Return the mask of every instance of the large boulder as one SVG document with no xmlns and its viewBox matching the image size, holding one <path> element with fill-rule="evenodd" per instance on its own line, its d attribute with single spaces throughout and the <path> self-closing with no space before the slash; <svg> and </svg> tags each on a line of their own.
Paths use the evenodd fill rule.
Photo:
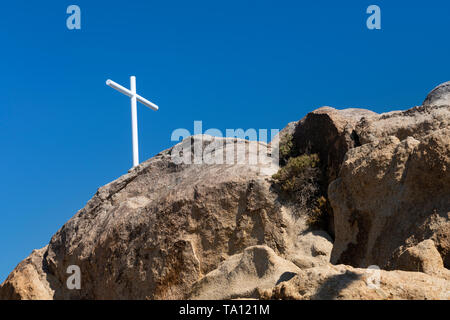
<svg viewBox="0 0 450 320">
<path fill-rule="evenodd" d="M 34 252 L 17 266 L 0 287 L 0 299 L 214 299 L 237 298 L 354 299 L 448 299 L 449 286 L 450 246 L 450 105 L 442 102 L 447 90 L 445 85 L 429 95 L 424 106 L 381 114 L 361 109 L 337 109 L 326 107 L 315 110 L 296 123 L 290 123 L 278 136 L 285 145 L 268 144 L 238 139 L 194 136 L 155 156 L 99 190 L 89 202 L 53 236 L 48 246 Z M 307 199 L 315 198 L 306 209 L 282 193 L 274 175 L 279 169 L 272 156 L 281 153 L 283 165 L 291 157 L 315 153 L 319 154 L 321 166 L 314 174 L 320 175 L 320 193 L 309 191 Z M 70 290 L 67 286 L 70 266 L 78 266 L 81 273 L 81 290 Z M 383 269 L 408 271 L 381 271 L 381 287 L 373 288 L 366 283 L 373 269 L 365 270 L 373 264 Z M 323 215 L 328 219 L 332 237 L 312 223 Z M 233 163 L 227 163 L 230 149 L 234 152 Z M 318 177 L 311 175 L 300 181 L 316 181 Z M 269 152 L 261 157 L 266 148 Z"/>
<path fill-rule="evenodd" d="M 177 151 L 186 159 L 195 159 L 192 146 L 199 142 L 204 151 L 199 157 L 204 159 L 212 155 L 219 155 L 228 148 L 245 147 L 247 157 L 255 151 L 254 146 L 265 147 L 263 143 L 227 138 L 215 138 L 208 136 L 194 136 L 148 160 L 115 181 L 101 188 L 89 202 L 53 236 L 48 246 L 37 259 L 41 259 L 36 272 L 26 276 L 32 279 L 25 288 L 16 280 L 23 275 L 21 263 L 0 289 L 3 298 L 20 298 L 33 297 L 31 291 L 42 291 L 40 287 L 51 287 L 41 297 L 60 299 L 177 299 L 186 298 L 193 284 L 210 272 L 218 267 L 220 263 L 252 246 L 265 245 L 281 258 L 298 257 L 297 238 L 308 229 L 303 220 L 292 215 L 289 207 L 280 203 L 277 194 L 271 189 L 271 177 L 279 168 L 268 159 L 253 164 L 246 162 L 229 164 L 201 163 L 183 164 L 171 156 Z M 68 277 L 67 268 L 72 265 L 79 266 L 81 273 L 81 290 L 67 290 L 66 283 Z M 322 251 L 308 263 L 317 265 L 328 261 L 332 246 L 320 244 Z M 48 284 L 49 277 L 55 280 Z"/>
<path fill-rule="evenodd" d="M 313 230 L 315 231 L 308 230 L 297 235 L 297 237 L 291 237 L 292 243 L 290 247 L 292 248 L 288 258 L 299 267 L 303 269 L 329 264 L 333 243 L 333 241 L 328 233 L 322 230 Z"/>
<path fill-rule="evenodd" d="M 52 282 L 51 276 L 48 278 L 43 265 L 43 256 L 47 250 L 47 246 L 38 250 L 33 250 L 29 257 L 19 263 L 19 264 L 8 277 L 0 288 L 0 300 L 12 299 L 17 300 L 53 300 L 54 292 L 55 291 L 50 283 Z"/>
<path fill-rule="evenodd" d="M 272 288 L 282 282 L 290 279 L 294 276 L 299 273 L 300 269 L 307 269 L 313 267 L 324 266 L 329 264 L 332 243 L 329 235 L 323 231 L 309 231 L 298 234 L 298 237 L 293 239 L 295 247 L 290 253 L 287 260 L 279 256 L 270 248 L 266 246 L 254 246 L 246 248 L 243 253 L 232 256 L 220 264 L 217 268 L 206 275 L 194 284 L 190 299 L 222 299 L 245 298 L 257 298 L 259 291 Z"/>
<path fill-rule="evenodd" d="M 412 137 L 419 140 L 423 137 L 433 132 L 450 126 L 450 104 L 446 105 L 432 106 L 419 106 L 403 111 L 394 111 L 377 115 L 362 118 L 355 126 L 355 134 L 361 145 L 378 141 L 387 137 L 394 136 L 401 141 L 409 137 Z"/>
<path fill-rule="evenodd" d="M 418 272 L 392 271 L 378 270 L 374 268 L 370 269 L 355 268 L 343 265 L 330 265 L 301 270 L 295 277 L 279 284 L 273 288 L 259 291 L 259 299 L 285 299 L 308 300 L 421 300 L 450 300 L 450 281 Z"/>
<path fill-rule="evenodd" d="M 287 157 L 293 157 L 304 154 L 318 154 L 320 161 L 321 176 L 319 185 L 321 193 L 327 198 L 327 187 L 330 182 L 337 178 L 341 165 L 347 151 L 361 144 L 355 131 L 356 126 L 361 119 L 371 118 L 378 114 L 369 110 L 363 109 L 351 108 L 339 110 L 328 106 L 324 106 L 309 113 L 295 124 L 291 123 L 284 129 L 280 133 L 280 154 L 283 162 L 283 153 L 289 152 Z M 332 210 L 328 210 L 326 221 L 322 223 L 327 225 L 326 230 L 330 235 L 334 237 L 334 220 Z M 287 136 L 292 139 L 286 141 Z"/>
<path fill-rule="evenodd" d="M 364 118 L 369 118 L 378 115 L 370 110 L 363 109 L 351 108 L 339 110 L 331 107 L 322 107 L 309 113 L 302 119 L 297 124 L 293 133 L 295 153 L 299 154 L 308 153 L 317 153 L 322 163 L 322 167 L 324 171 L 327 181 L 332 181 L 337 177 L 342 162 L 347 151 L 360 145 L 357 135 L 355 133 L 355 127 L 360 120 Z"/>
<path fill-rule="evenodd" d="M 379 132 L 388 132 L 392 135 L 377 134 L 378 130 L 366 130 L 373 132 L 372 141 L 348 151 L 344 161 L 338 178 L 329 185 L 328 194 L 334 212 L 335 232 L 336 236 L 332 253 L 332 262 L 364 267 L 375 264 L 383 268 L 391 269 L 401 266 L 396 262 L 404 250 L 428 239 L 433 240 L 446 268 L 450 267 L 450 149 L 449 106 L 425 109 L 417 108 L 399 114 L 379 117 L 381 124 L 374 124 L 372 128 L 386 128 Z M 413 124 L 413 129 L 408 128 L 408 124 Z M 392 119 L 393 123 L 389 125 L 388 119 Z M 414 130 L 410 135 L 408 130 Z"/>
<path fill-rule="evenodd" d="M 215 299 L 254 298 L 258 297 L 258 291 L 271 288 L 284 281 L 288 280 L 297 274 L 300 270 L 295 264 L 280 257 L 271 249 L 266 246 L 253 246 L 245 249 L 243 253 L 232 256 L 220 264 L 217 269 L 211 272 L 194 284 L 190 299 L 198 299 L 202 300 Z"/>
<path fill-rule="evenodd" d="M 411 271 L 421 272 L 450 280 L 450 270 L 445 268 L 441 256 L 435 246 L 433 240 L 428 239 L 421 242 L 415 246 L 409 247 L 404 250 L 400 250 L 399 254 L 394 267 L 396 269 Z"/>
<path fill-rule="evenodd" d="M 430 92 L 426 98 L 423 103 L 424 106 L 443 105 L 450 105 L 450 81 L 441 84 L 435 88 Z"/>
</svg>

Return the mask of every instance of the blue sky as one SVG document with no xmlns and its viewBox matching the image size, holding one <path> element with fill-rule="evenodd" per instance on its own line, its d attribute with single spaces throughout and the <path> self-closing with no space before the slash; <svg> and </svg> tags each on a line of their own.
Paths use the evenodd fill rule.
<svg viewBox="0 0 450 320">
<path fill-rule="evenodd" d="M 129 75 L 136 75 L 138 93 L 158 104 L 161 110 L 155 112 L 140 105 L 138 110 L 141 162 L 174 144 L 169 140 L 173 130 L 179 128 L 193 129 L 193 120 L 203 120 L 203 128 L 268 128 L 283 128 L 288 122 L 300 119 L 309 111 L 324 105 L 339 107 L 363 107 L 382 112 L 419 105 L 434 86 L 450 79 L 449 1 L 307 1 L 213 1 L 44 1 L 17 1 L 3 1 L 0 7 L 0 137 L 2 181 L 0 185 L 0 283 L 12 269 L 35 248 L 45 247 L 53 234 L 89 200 L 99 187 L 125 174 L 131 165 L 130 99 L 104 85 L 107 78 L 129 87 Z M 82 30 L 71 31 L 66 28 L 66 8 L 73 3 L 81 7 Z M 381 7 L 382 30 L 366 29 L 366 8 L 373 3 Z"/>
</svg>

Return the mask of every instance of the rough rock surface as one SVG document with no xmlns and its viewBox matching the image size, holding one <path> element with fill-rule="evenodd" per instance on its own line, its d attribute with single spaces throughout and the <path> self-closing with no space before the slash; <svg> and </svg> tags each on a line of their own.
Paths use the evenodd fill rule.
<svg viewBox="0 0 450 320">
<path fill-rule="evenodd" d="M 409 137 L 417 139 L 441 129 L 450 127 L 450 105 L 442 106 L 434 106 L 430 107 L 424 106 L 415 107 L 405 111 L 395 111 L 363 118 L 359 121 L 355 127 L 355 133 L 359 140 L 360 144 L 365 144 L 378 141 L 381 139 L 394 136 L 401 141 Z"/>
<path fill-rule="evenodd" d="M 395 267 L 399 251 L 428 239 L 433 239 L 447 269 L 450 265 L 450 129 L 440 127 L 448 125 L 449 118 L 443 118 L 443 114 L 450 116 L 449 107 L 445 107 L 445 113 L 442 108 L 426 109 L 416 108 L 410 111 L 405 123 L 415 114 L 421 119 L 434 118 L 441 129 L 420 131 L 422 121 L 414 120 L 410 121 L 417 124 L 415 136 L 408 136 L 402 140 L 394 135 L 378 138 L 373 141 L 351 150 L 347 153 L 338 178 L 329 185 L 328 195 L 333 208 L 336 237 L 332 254 L 332 262 L 364 267 L 374 264 L 390 269 Z M 392 126 L 398 128 L 396 120 Z M 381 117 L 382 123 L 387 120 Z"/>
<path fill-rule="evenodd" d="M 316 230 L 314 231 L 309 231 L 303 232 L 290 239 L 293 239 L 292 248 L 289 254 L 289 260 L 296 264 L 299 268 L 309 268 L 329 264 L 333 243 L 331 238 L 326 231 Z M 294 233 L 294 230 L 290 231 Z"/>
<path fill-rule="evenodd" d="M 194 136 L 159 154 L 99 190 L 89 202 L 53 236 L 48 246 L 34 252 L 17 266 L 0 287 L 0 299 L 216 299 L 249 297 L 295 299 L 449 299 L 450 234 L 450 106 L 448 102 L 448 82 L 431 91 L 423 105 L 407 110 L 379 114 L 363 109 L 338 110 L 330 107 L 318 108 L 296 123 L 290 123 L 278 136 L 291 138 L 287 158 L 306 153 L 319 153 L 323 178 L 323 195 L 328 197 L 327 213 L 330 218 L 329 233 L 308 227 L 306 218 L 294 214 L 296 204 L 282 199 L 271 177 L 279 168 L 266 157 L 256 157 L 257 149 L 268 149 L 269 153 L 279 153 L 276 145 L 242 140 Z M 70 265 L 78 265 L 81 271 L 81 290 L 67 290 L 66 283 L 68 278 L 67 269 Z M 372 279 L 374 270 L 360 269 L 376 264 L 383 269 L 397 271 L 381 271 L 381 287 L 373 289 L 367 282 Z M 233 164 L 216 163 L 230 150 L 236 150 L 245 147 L 243 154 L 235 153 Z M 172 152 L 193 163 L 182 163 L 171 157 Z M 192 154 L 200 145 L 200 156 Z M 247 161 L 251 155 L 260 162 Z"/>
<path fill-rule="evenodd" d="M 290 280 L 282 283 L 270 290 L 262 290 L 258 293 L 262 299 L 331 300 L 396 300 L 400 299 L 417 300 L 450 300 L 450 281 L 417 272 L 379 270 L 379 278 L 375 269 L 359 269 L 343 265 L 330 265 L 302 270 Z"/>
<path fill-rule="evenodd" d="M 289 208 L 278 203 L 277 196 L 271 189 L 270 177 L 279 168 L 270 164 L 176 164 L 170 155 L 174 148 L 201 141 L 204 152 L 203 157 L 220 151 L 220 145 L 210 149 L 211 143 L 222 142 L 225 149 L 242 145 L 247 146 L 247 155 L 254 151 L 249 146 L 262 144 L 236 139 L 213 138 L 208 136 L 194 136 L 148 160 L 115 181 L 99 189 L 95 196 L 70 220 L 54 235 L 43 257 L 45 271 L 39 271 L 55 278 L 54 299 L 184 299 L 189 292 L 192 284 L 211 271 L 230 256 L 240 253 L 247 247 L 264 244 L 273 249 L 280 257 L 298 257 L 297 237 L 307 229 L 303 221 L 292 216 Z M 64 284 L 68 276 L 66 272 L 69 265 L 80 266 L 82 283 L 81 290 L 67 290 Z M 320 264 L 328 261 L 331 248 L 331 243 L 317 255 L 317 261 L 312 257 L 312 264 Z M 14 276 L 3 285 L 14 286 Z M 187 148 L 187 154 L 194 148 Z M 187 158 L 195 158 L 190 153 Z M 17 297 L 12 293 L 8 297 Z"/>
<path fill-rule="evenodd" d="M 450 270 L 445 268 L 441 257 L 432 240 L 428 239 L 419 243 L 418 245 L 408 248 L 399 254 L 398 258 L 394 267 L 395 269 L 411 271 L 422 272 L 431 275 L 444 278 L 450 281 Z"/>
<path fill-rule="evenodd" d="M 297 274 L 300 270 L 295 264 L 276 255 L 274 251 L 266 246 L 253 246 L 245 249 L 243 253 L 232 256 L 220 264 L 218 268 L 208 274 L 192 286 L 193 290 L 190 299 L 201 299 L 199 300 L 212 299 L 216 300 L 223 299 L 246 298 L 256 298 L 258 290 L 262 290 L 272 288 L 278 284 L 291 278 Z"/>
<path fill-rule="evenodd" d="M 450 105 L 450 81 L 441 84 L 435 88 L 430 92 L 426 98 L 423 103 L 423 105 L 427 106 L 436 105 Z"/>
<path fill-rule="evenodd" d="M 298 153 L 317 153 L 322 161 L 327 179 L 331 181 L 337 177 L 341 164 L 347 151 L 350 149 L 360 145 L 358 138 L 354 132 L 356 124 L 363 118 L 369 118 L 378 114 L 369 110 L 352 108 L 340 110 L 330 107 L 322 107 L 309 113 L 301 120 L 297 124 L 294 134 L 294 143 Z"/>
<path fill-rule="evenodd" d="M 33 250 L 32 254 L 19 264 L 8 277 L 0 288 L 0 300 L 8 299 L 27 300 L 49 300 L 53 299 L 54 290 L 51 287 L 49 281 L 53 281 L 51 279 L 47 279 L 47 275 L 44 271 L 43 262 L 43 256 L 47 249 L 47 247 L 37 250 Z"/>
</svg>

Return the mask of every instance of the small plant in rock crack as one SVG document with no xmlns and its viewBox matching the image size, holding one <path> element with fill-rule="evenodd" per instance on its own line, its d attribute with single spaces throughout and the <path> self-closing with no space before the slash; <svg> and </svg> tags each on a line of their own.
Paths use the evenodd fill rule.
<svg viewBox="0 0 450 320">
<path fill-rule="evenodd" d="M 280 185 L 283 192 L 287 192 L 289 193 L 298 191 L 303 188 L 303 183 L 308 182 L 312 182 L 316 180 L 320 177 L 319 158 L 317 154 L 308 155 L 304 154 L 297 157 L 293 157 L 289 158 L 287 163 L 284 167 L 280 168 L 278 172 L 273 175 L 273 179 Z"/>
<path fill-rule="evenodd" d="M 291 157 L 294 149 L 294 144 L 293 135 L 291 134 L 286 134 L 280 137 L 279 148 L 280 161 L 282 165 L 285 165 L 290 157 Z"/>
<path fill-rule="evenodd" d="M 314 209 L 307 213 L 306 224 L 312 229 L 327 229 L 330 209 L 330 205 L 328 201 L 324 196 L 319 196 L 315 201 L 316 203 Z"/>
<path fill-rule="evenodd" d="M 321 194 L 320 189 L 320 182 L 322 174 L 319 167 L 320 161 L 317 154 L 304 154 L 300 156 L 289 158 L 286 165 L 279 170 L 273 177 L 275 183 L 279 186 L 282 196 L 286 199 L 295 203 L 296 211 L 301 212 L 305 212 L 313 214 L 313 210 L 317 207 L 316 203 Z"/>
</svg>

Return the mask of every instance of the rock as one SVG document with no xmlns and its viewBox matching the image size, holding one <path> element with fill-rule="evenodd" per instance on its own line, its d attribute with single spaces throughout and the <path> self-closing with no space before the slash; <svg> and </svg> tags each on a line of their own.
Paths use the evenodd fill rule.
<svg viewBox="0 0 450 320">
<path fill-rule="evenodd" d="M 181 150 L 191 142 L 199 142 L 205 151 L 203 157 L 219 154 L 221 150 L 243 146 L 247 147 L 246 156 L 254 152 L 253 146 L 263 147 L 262 143 L 226 138 L 213 138 L 209 136 L 194 136 L 148 160 L 115 181 L 101 188 L 89 202 L 53 236 L 41 261 L 46 266 L 44 274 L 57 280 L 51 286 L 54 299 L 180 299 L 186 297 L 194 283 L 213 270 L 223 261 L 254 245 L 266 245 L 281 257 L 286 258 L 296 250 L 295 239 L 307 229 L 303 220 L 292 216 L 290 208 L 277 202 L 278 196 L 271 188 L 271 176 L 279 169 L 269 162 L 264 164 L 176 164 L 170 153 Z M 67 269 L 69 265 L 78 265 L 81 271 L 81 290 L 67 290 L 65 284 L 68 276 Z M 18 291 L 28 289 L 15 286 L 22 270 L 16 269 L 6 284 L 9 289 L 6 298 L 14 297 Z M 185 159 L 193 159 L 192 148 L 184 148 Z M 214 148 L 209 148 L 215 142 L 221 142 Z M 326 259 L 321 255 L 317 261 Z M 42 280 L 35 277 L 37 282 Z"/>
<path fill-rule="evenodd" d="M 295 132 L 296 126 L 297 128 L 298 121 L 291 121 L 293 122 L 289 122 L 272 140 L 271 143 L 276 140 L 282 140 L 284 136 L 285 137 L 290 136 L 291 138 Z"/>
<path fill-rule="evenodd" d="M 409 137 L 418 139 L 432 133 L 437 130 L 450 127 L 450 105 L 445 106 L 423 106 L 415 107 L 405 111 L 395 111 L 363 118 L 355 125 L 355 134 L 361 145 L 378 141 L 381 139 L 394 136 L 401 141 Z"/>
<path fill-rule="evenodd" d="M 297 274 L 300 270 L 295 264 L 280 257 L 271 249 L 266 246 L 253 246 L 247 248 L 241 253 L 230 257 L 219 265 L 217 269 L 213 270 L 192 286 L 193 290 L 190 299 L 213 300 L 244 298 L 255 298 L 257 294 L 257 290 L 269 289 L 282 282 L 288 280 Z"/>
<path fill-rule="evenodd" d="M 222 299 L 226 298 L 341 299 L 448 299 L 450 254 L 450 106 L 426 102 L 425 106 L 382 114 L 360 109 L 337 109 L 324 107 L 310 113 L 297 123 L 290 123 L 279 135 L 289 142 L 281 152 L 275 144 L 198 135 L 186 139 L 133 169 L 127 174 L 99 189 L 92 199 L 53 236 L 48 246 L 34 252 L 18 265 L 0 287 L 0 299 Z M 318 153 L 321 161 L 320 184 L 320 192 L 305 194 L 314 198 L 306 209 L 329 218 L 333 240 L 326 231 L 315 230 L 298 209 L 300 203 L 282 195 L 272 176 L 279 168 L 270 156 L 279 152 L 286 156 L 283 160 L 306 153 Z M 68 266 L 77 265 L 81 272 L 81 290 L 69 290 L 66 286 Z M 375 271 L 363 269 L 373 265 L 381 266 L 381 287 L 374 289 L 367 284 Z M 234 164 L 222 163 L 229 151 L 241 148 L 245 151 L 233 154 Z M 441 101 L 442 88 L 430 95 L 430 101 Z M 259 157 L 258 150 L 268 149 L 267 156 Z M 316 197 L 328 196 L 320 204 Z"/>
<path fill-rule="evenodd" d="M 349 150 L 342 165 L 339 177 L 329 185 L 328 194 L 334 212 L 335 232 L 336 236 L 331 258 L 332 263 L 341 263 L 359 267 L 366 267 L 370 265 L 377 265 L 384 269 L 391 269 L 395 267 L 399 250 L 414 246 L 427 239 L 433 239 L 447 269 L 450 264 L 450 129 L 444 128 L 423 136 L 417 136 L 418 140 L 411 136 L 401 141 L 395 135 Z"/>
<path fill-rule="evenodd" d="M 408 248 L 399 254 L 398 258 L 394 267 L 395 269 L 421 272 L 438 277 L 442 277 L 450 281 L 450 271 L 445 268 L 441 257 L 432 240 L 428 239 L 421 242 L 418 245 Z"/>
<path fill-rule="evenodd" d="M 272 289 L 259 291 L 260 299 L 285 299 L 308 300 L 395 300 L 399 299 L 418 300 L 450 300 L 450 281 L 417 272 L 389 271 L 370 269 L 359 269 L 342 265 L 330 265 L 301 270 L 295 277 L 278 285 Z"/>
<path fill-rule="evenodd" d="M 331 237 L 324 231 L 318 230 L 310 231 L 299 234 L 292 245 L 294 248 L 289 255 L 289 259 L 301 268 L 309 268 L 328 264 L 330 262 L 330 258 L 333 245 Z"/>
<path fill-rule="evenodd" d="M 292 156 L 317 153 L 320 159 L 322 175 L 321 190 L 324 196 L 326 197 L 327 190 L 326 186 L 332 181 L 337 178 L 341 164 L 347 151 L 360 145 L 358 137 L 355 133 L 355 126 L 361 119 L 370 118 L 378 114 L 368 110 L 352 108 L 340 110 L 330 107 L 322 107 L 309 113 L 295 125 L 295 129 L 292 134 L 293 138 Z M 332 211 L 330 209 L 326 223 L 328 226 L 326 231 L 334 237 L 334 224 Z M 281 132 L 292 132 L 292 123 L 285 129 Z"/>
<path fill-rule="evenodd" d="M 430 92 L 426 98 L 423 103 L 424 106 L 449 105 L 450 105 L 450 81 L 441 84 L 435 88 Z"/>
<path fill-rule="evenodd" d="M 33 250 L 32 254 L 20 263 L 19 264 L 0 287 L 0 300 L 10 299 L 19 300 L 51 300 L 53 297 L 54 291 L 51 287 L 50 283 L 51 279 L 47 279 L 42 263 L 43 261 L 43 256 L 47 249 L 47 247 L 37 250 Z"/>
<path fill-rule="evenodd" d="M 294 143 L 298 154 L 309 153 L 318 153 L 323 166 L 328 181 L 334 180 L 337 176 L 342 162 L 347 151 L 352 148 L 360 145 L 358 138 L 354 133 L 354 129 L 357 123 L 363 118 L 371 118 L 377 114 L 369 110 L 352 108 L 340 110 L 335 109 L 331 107 L 322 107 L 309 113 L 301 120 L 297 124 L 294 134 Z"/>
</svg>

